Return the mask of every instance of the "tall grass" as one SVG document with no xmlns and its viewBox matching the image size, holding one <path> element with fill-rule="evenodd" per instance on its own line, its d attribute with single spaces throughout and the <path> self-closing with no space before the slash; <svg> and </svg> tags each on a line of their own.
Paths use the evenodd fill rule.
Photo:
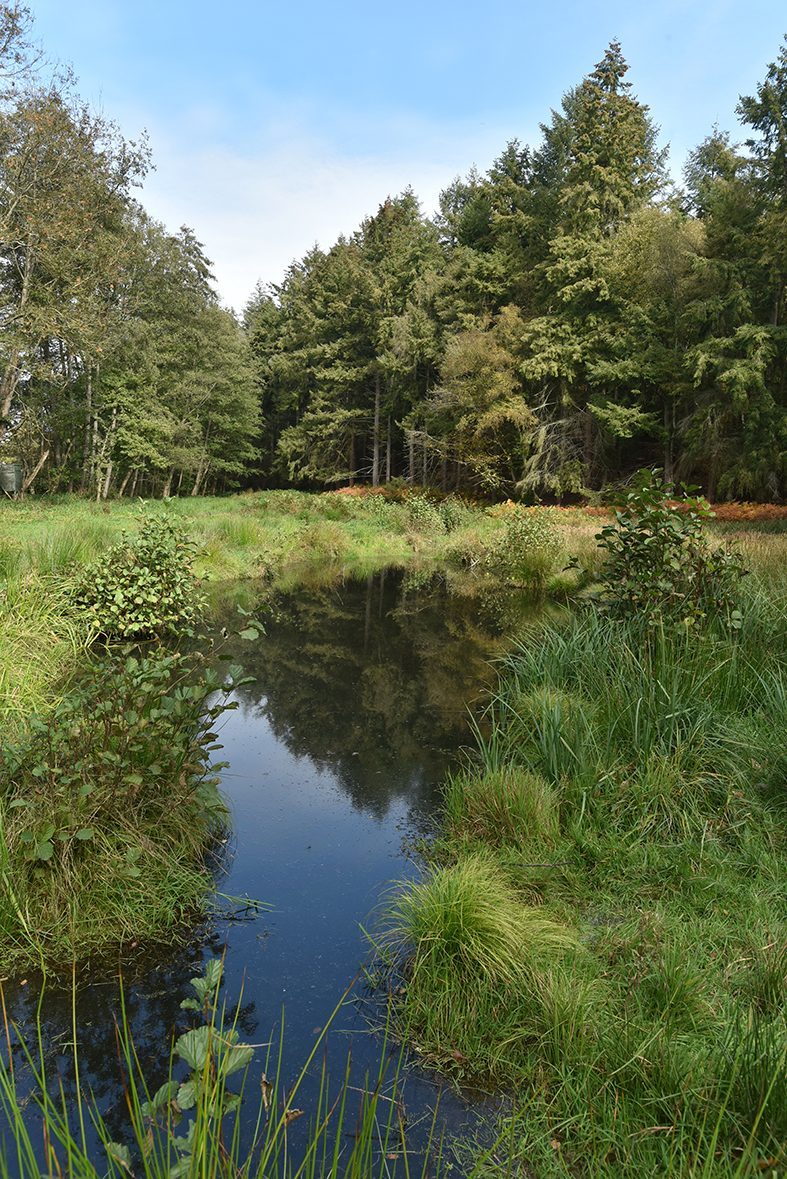
<svg viewBox="0 0 787 1179">
<path fill-rule="evenodd" d="M 392 996 L 398 1023 L 425 1054 L 467 1080 L 491 1075 L 514 1088 L 516 1113 L 501 1129 L 506 1147 L 480 1153 L 470 1164 L 477 1175 L 738 1177 L 781 1174 L 787 1162 L 787 946 L 784 825 L 787 771 L 787 617 L 778 584 L 765 596 L 759 577 L 748 584 L 741 630 L 677 634 L 606 620 L 591 609 L 531 627 L 506 661 L 488 716 L 478 725 L 475 764 L 446 783 L 445 836 L 434 845 L 429 873 L 391 905 L 403 968 Z M 487 906 L 513 931 L 534 916 L 574 932 L 574 954 L 540 953 L 538 969 L 514 933 L 497 932 L 533 979 L 527 988 L 494 965 L 500 955 Z"/>
<path fill-rule="evenodd" d="M 566 977 L 560 968 L 569 960 L 577 970 L 581 952 L 576 934 L 538 909 L 524 904 L 491 856 L 477 851 L 429 875 L 424 881 L 405 884 L 387 907 L 385 928 L 377 946 L 402 974 L 403 984 L 399 1015 L 403 1026 L 425 1056 L 454 1071 L 496 1077 L 505 1076 L 520 1040 L 541 1035 Z"/>
<path fill-rule="evenodd" d="M 77 617 L 66 586 L 54 579 L 30 574 L 0 587 L 0 727 L 6 740 L 22 727 L 32 713 L 45 713 L 57 699 L 76 663 L 87 648 L 87 637 Z"/>
<path fill-rule="evenodd" d="M 557 791 L 542 777 L 512 764 L 479 773 L 471 771 L 449 776 L 445 789 L 445 811 L 449 832 L 456 837 L 482 841 L 492 846 L 511 844 L 515 846 L 547 845 L 557 837 L 559 823 Z"/>
<path fill-rule="evenodd" d="M 79 1031 L 74 1018 L 70 1063 L 74 1084 L 74 1099 L 46 1073 L 42 1043 L 22 1043 L 15 1062 L 10 1049 L 20 1032 L 5 1021 L 4 1047 L 0 1049 L 0 1109 L 6 1125 L 0 1131 L 0 1176 L 22 1179 L 69 1175 L 79 1179 L 135 1175 L 153 1179 L 214 1179 L 229 1176 L 245 1179 L 368 1179 L 375 1176 L 436 1176 L 441 1168 L 442 1144 L 435 1133 L 437 1108 L 417 1144 L 411 1144 L 399 1091 L 401 1062 L 382 1046 L 379 1067 L 360 1087 L 351 1083 L 350 1060 L 336 1083 L 330 1078 L 322 1048 L 346 995 L 340 1001 L 291 1082 L 285 1072 L 283 1031 L 267 1045 L 262 1076 L 252 1089 L 250 1066 L 254 1047 L 243 1048 L 246 1065 L 235 1076 L 216 1063 L 237 1038 L 238 1011 L 225 1003 L 208 1004 L 208 1013 L 192 1032 L 203 1049 L 197 1071 L 191 1073 L 189 1102 L 184 1095 L 184 1066 L 178 1058 L 180 1041 L 175 1041 L 157 1079 L 145 1074 L 122 1005 L 114 1035 L 108 1030 L 108 1047 L 116 1056 L 125 1099 L 125 1128 L 113 1133 L 80 1079 Z M 303 1093 L 306 1078 L 318 1074 L 317 1095 Z"/>
</svg>

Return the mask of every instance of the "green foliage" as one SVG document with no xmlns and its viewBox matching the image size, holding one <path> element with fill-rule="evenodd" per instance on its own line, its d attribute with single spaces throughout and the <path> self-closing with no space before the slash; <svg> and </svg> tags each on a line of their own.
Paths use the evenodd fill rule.
<svg viewBox="0 0 787 1179">
<path fill-rule="evenodd" d="M 543 590 L 549 576 L 555 569 L 562 546 L 559 532 L 547 514 L 541 509 L 516 508 L 506 513 L 502 527 L 485 552 L 483 559 L 483 565 L 487 572 L 508 582 L 526 587 L 532 591 L 539 592 Z"/>
<path fill-rule="evenodd" d="M 76 601 L 84 610 L 90 631 L 111 639 L 136 639 L 167 635 L 191 635 L 204 606 L 204 600 L 191 570 L 197 547 L 184 535 L 175 521 L 167 515 L 143 515 L 137 534 L 123 539 L 82 574 L 76 588 Z"/>
<path fill-rule="evenodd" d="M 169 1179 L 178 1179 L 192 1174 L 197 1161 L 200 1138 L 195 1134 L 197 1123 L 193 1114 L 184 1132 L 176 1133 L 174 1128 L 183 1113 L 203 1109 L 209 1112 L 209 1133 L 221 1133 L 222 1120 L 239 1109 L 242 1097 L 226 1087 L 227 1079 L 239 1072 L 245 1073 L 254 1056 L 254 1047 L 239 1042 L 239 1035 L 235 1026 L 227 1026 L 217 1004 L 224 966 L 219 959 L 210 959 L 206 964 L 203 976 L 190 980 L 197 999 L 186 998 L 181 1004 L 182 1009 L 202 1013 L 202 1023 L 176 1038 L 173 1053 L 190 1070 L 181 1081 L 170 1080 L 158 1088 L 149 1100 L 142 1102 L 140 1114 L 167 1135 L 178 1160 L 169 1170 Z"/>
<path fill-rule="evenodd" d="M 15 931 L 7 930 L 0 953 L 11 958 L 38 946 L 42 954 L 55 959 L 113 944 L 127 936 L 143 936 L 161 920 L 163 929 L 175 924 L 183 911 L 200 903 L 208 882 L 198 867 L 208 843 L 223 823 L 226 812 L 218 791 L 215 722 L 228 707 L 227 695 L 242 678 L 237 667 L 222 678 L 206 669 L 202 658 L 157 650 L 148 655 L 116 658 L 89 667 L 46 719 L 32 718 L 20 738 L 0 749 L 4 851 L 7 867 L 2 883 L 4 904 L 17 915 Z"/>
<path fill-rule="evenodd" d="M 733 628 L 740 628 L 740 581 L 744 571 L 739 554 L 720 546 L 713 550 L 703 532 L 703 522 L 712 515 L 706 500 L 684 493 L 676 503 L 674 486 L 662 482 L 655 473 L 645 473 L 634 490 L 628 494 L 623 509 L 616 512 L 615 523 L 605 526 L 596 538 L 607 556 L 601 579 L 605 605 L 616 618 L 641 618 L 650 625 L 679 625 L 693 628 L 717 617 Z"/>
</svg>

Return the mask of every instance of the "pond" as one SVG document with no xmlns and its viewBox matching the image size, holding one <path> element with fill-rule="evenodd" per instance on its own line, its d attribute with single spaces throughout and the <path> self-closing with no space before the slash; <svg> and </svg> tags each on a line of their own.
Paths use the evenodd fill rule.
<svg viewBox="0 0 787 1179">
<path fill-rule="evenodd" d="M 362 926 L 373 927 L 380 904 L 392 882 L 418 871 L 413 843 L 433 830 L 441 782 L 461 746 L 470 743 L 469 718 L 495 674 L 490 660 L 502 653 L 521 604 L 500 594 L 481 598 L 451 593 L 442 578 L 422 586 L 398 572 L 386 571 L 361 581 L 276 595 L 265 607 L 265 634 L 256 644 L 240 643 L 231 653 L 255 680 L 238 691 L 238 710 L 227 713 L 222 725 L 223 790 L 232 814 L 232 835 L 217 858 L 217 916 L 177 947 L 122 963 L 128 1021 L 150 1086 L 165 1081 L 172 1029 L 188 1026 L 179 1004 L 206 956 L 226 954 L 224 994 L 233 1003 L 242 995 L 239 1026 L 244 1039 L 257 1043 L 276 1039 L 285 1020 L 284 1076 L 293 1080 L 345 989 L 353 988 L 327 1036 L 329 1071 L 340 1079 L 350 1047 L 354 1083 L 362 1087 L 365 1072 L 376 1073 L 384 1039 L 376 1029 L 384 1014 L 380 997 L 363 979 L 370 948 Z M 126 1112 L 113 1028 L 119 1009 L 117 971 L 81 980 L 76 1009 L 83 1091 L 92 1091 L 113 1133 L 122 1140 Z M 439 1124 L 452 1133 L 465 1131 L 477 1118 L 478 1095 L 461 1096 L 414 1063 L 405 1070 L 402 1093 L 414 1135 L 440 1096 Z M 49 1074 L 71 1092 L 71 993 L 48 983 L 41 1015 Z M 8 1014 L 33 1041 L 39 987 L 32 977 L 23 985 L 4 984 Z M 297 1101 L 306 1108 L 317 1087 L 321 1056 Z M 243 591 L 246 608 L 255 604 L 248 585 Z M 260 1051 L 252 1069 L 263 1069 L 265 1052 Z"/>
</svg>

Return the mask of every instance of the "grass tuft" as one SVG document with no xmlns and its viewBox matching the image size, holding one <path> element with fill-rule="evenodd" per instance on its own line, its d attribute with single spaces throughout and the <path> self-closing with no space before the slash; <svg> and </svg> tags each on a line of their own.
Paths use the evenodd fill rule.
<svg viewBox="0 0 787 1179">
<path fill-rule="evenodd" d="M 445 792 L 446 819 L 450 834 L 457 838 L 481 840 L 492 846 L 511 845 L 521 847 L 554 841 L 558 833 L 558 798 L 554 787 L 542 777 L 514 764 L 483 772 L 468 772 L 449 776 Z"/>
</svg>

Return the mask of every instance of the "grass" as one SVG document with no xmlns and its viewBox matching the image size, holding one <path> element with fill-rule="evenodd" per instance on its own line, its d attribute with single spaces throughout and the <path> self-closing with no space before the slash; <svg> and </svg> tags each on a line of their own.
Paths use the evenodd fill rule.
<svg viewBox="0 0 787 1179">
<path fill-rule="evenodd" d="M 124 1123 L 112 1133 L 98 1106 L 80 1083 L 79 1030 L 74 1017 L 70 1050 L 61 1057 L 59 1082 L 47 1074 L 42 1041 L 28 1043 L 4 1020 L 4 1043 L 0 1049 L 0 1108 L 6 1123 L 0 1134 L 0 1176 L 27 1179 L 68 1175 L 78 1179 L 138 1175 L 151 1179 L 211 1179 L 231 1175 L 239 1179 L 354 1179 L 436 1176 L 441 1170 L 442 1145 L 435 1134 L 436 1114 L 417 1146 L 411 1143 L 399 1091 L 401 1059 L 392 1058 L 384 1046 L 377 1074 L 366 1077 L 363 1086 L 351 1085 L 349 1058 L 344 1075 L 334 1084 L 319 1054 L 347 995 L 342 996 L 306 1059 L 290 1081 L 285 1072 L 283 1031 L 267 1045 L 245 1045 L 239 1042 L 240 1003 L 234 1010 L 219 994 L 221 963 L 208 962 L 204 978 L 191 981 L 200 1000 L 185 1000 L 198 1013 L 193 1027 L 175 1037 L 154 1079 L 150 1062 L 144 1071 L 122 1008 L 113 1044 L 125 1098 Z M 250 1067 L 259 1047 L 266 1048 L 263 1071 L 252 1088 Z M 316 1100 L 303 1089 L 308 1075 L 318 1076 Z M 74 1085 L 74 1099 L 68 1100 L 62 1079 L 67 1070 Z"/>
<path fill-rule="evenodd" d="M 784 854 L 787 768 L 787 614 L 783 536 L 749 533 L 741 540 L 754 569 L 746 583 L 742 630 L 675 635 L 608 620 L 589 607 L 532 626 L 504 663 L 498 688 L 468 766 L 446 784 L 444 834 L 431 848 L 429 872 L 391 905 L 400 982 L 393 990 L 393 1009 L 400 1028 L 424 1055 L 464 1082 L 492 1077 L 514 1093 L 515 1112 L 501 1128 L 501 1142 L 467 1162 L 474 1175 L 605 1176 L 665 1175 L 715 1177 L 783 1174 L 787 1163 L 787 892 Z M 518 932 L 534 920 L 570 932 L 576 946 L 569 956 Z"/>
<path fill-rule="evenodd" d="M 29 716 L 46 710 L 57 696 L 57 686 L 65 680 L 84 654 L 87 644 L 85 629 L 77 619 L 66 587 L 54 579 L 32 573 L 0 587 L 0 722 L 5 738 L 22 727 Z"/>
<path fill-rule="evenodd" d="M 496 1147 L 467 1162 L 467 1174 L 738 1176 L 780 1172 L 787 1138 L 787 1066 L 784 836 L 787 710 L 785 679 L 787 567 L 784 530 L 734 526 L 734 534 L 752 567 L 740 632 L 676 636 L 606 621 L 588 607 L 525 632 L 506 665 L 473 761 L 447 788 L 445 837 L 435 844 L 433 872 L 396 895 L 381 948 L 398 975 L 396 1015 L 424 1058 L 463 1079 L 489 1079 L 512 1088 L 518 1104 Z M 75 955 L 104 942 L 159 932 L 205 890 L 204 829 L 175 800 L 166 823 L 154 806 L 146 820 L 108 805 L 81 849 L 64 819 L 69 862 L 58 887 L 24 852 L 48 842 L 38 825 L 59 809 L 57 764 L 38 758 L 55 793 L 42 792 L 23 774 L 2 792 L 0 867 L 6 885 L 0 927 L 10 958 Z M 447 567 L 455 580 L 483 586 L 509 510 L 437 505 L 420 495 L 402 500 L 278 492 L 168 504 L 199 545 L 199 573 L 215 582 L 251 577 L 279 587 L 362 574 L 393 563 L 417 578 Z M 0 722 L 17 747 L 29 739 L 35 714 L 46 734 L 71 697 L 70 680 L 84 658 L 84 630 L 70 604 L 69 580 L 135 523 L 135 507 L 68 501 L 4 506 L 0 519 L 0 569 L 4 607 L 0 639 Z M 543 510 L 560 535 L 551 566 L 536 562 L 540 591 L 581 600 L 588 574 L 560 571 L 564 552 L 592 572 L 598 523 L 582 513 Z M 96 1174 L 71 1125 L 71 1110 L 49 1108 L 50 1129 L 74 1174 Z M 325 1154 L 302 1174 L 372 1174 L 381 1165 L 369 1132 L 352 1168 L 340 1171 Z M 207 1137 L 201 1174 L 219 1173 L 226 1159 L 221 1139 Z M 27 794 L 44 806 L 33 831 L 20 823 Z M 32 1175 L 36 1151 L 17 1124 L 22 1163 Z M 163 1174 L 173 1157 L 156 1154 L 144 1173 Z M 275 1175 L 285 1156 L 273 1153 L 267 1173 Z M 235 1157 L 238 1173 L 262 1173 Z M 109 1160 L 111 1173 L 126 1173 L 125 1163 Z"/>
<path fill-rule="evenodd" d="M 548 846 L 558 836 L 558 794 L 544 777 L 512 765 L 504 765 L 486 772 L 467 772 L 450 776 L 445 787 L 445 810 L 448 829 L 454 838 L 483 842 L 494 847 L 510 845 L 523 848 L 533 844 Z"/>
<path fill-rule="evenodd" d="M 19 738 L 0 747 L 0 821 L 0 970 L 13 971 L 34 964 L 61 965 L 135 941 L 164 938 L 203 906 L 213 881 L 205 858 L 227 815 L 217 789 L 213 724 L 222 711 L 231 686 L 200 670 L 198 657 L 169 654 L 157 648 L 139 657 L 108 657 L 87 669 L 45 720 L 33 719 Z"/>
<path fill-rule="evenodd" d="M 403 971 L 403 998 L 399 1015 L 418 1049 L 426 1059 L 457 1072 L 468 1071 L 477 1079 L 499 1081 L 506 1078 L 523 1039 L 540 1039 L 548 1026 L 553 1008 L 562 1004 L 568 970 L 581 970 L 581 948 L 574 930 L 547 917 L 541 907 L 525 906 L 499 865 L 480 849 L 436 871 L 423 881 L 407 883 L 389 905 L 380 950 Z"/>
<path fill-rule="evenodd" d="M 344 577 L 364 577 L 384 567 L 395 566 L 424 574 L 448 568 L 477 585 L 491 576 L 479 559 L 500 544 L 510 514 L 453 500 L 435 504 L 419 493 L 398 503 L 379 496 L 350 496 L 283 491 L 246 494 L 223 498 L 192 498 L 149 504 L 148 511 L 173 514 L 198 547 L 195 573 L 214 585 L 245 579 L 280 588 L 321 584 Z M 69 581 L 138 524 L 139 507 L 130 500 L 98 505 L 73 496 L 57 500 L 2 504 L 0 514 L 0 594 L 4 607 L 0 627 L 0 724 L 8 731 L 26 717 L 53 705 L 67 686 L 69 671 L 77 665 L 85 640 L 70 602 Z M 571 513 L 550 514 L 559 524 L 570 551 L 585 546 L 585 534 L 597 526 Z M 561 574 L 557 549 L 547 559 L 538 555 L 539 577 L 544 585 L 551 566 L 556 589 L 565 594 L 577 586 L 576 574 Z"/>
<path fill-rule="evenodd" d="M 75 603 L 75 589 L 103 553 L 140 523 L 138 506 L 126 502 L 102 506 L 67 497 L 55 503 L 4 504 L 0 519 L 0 566 L 4 609 L 0 626 L 0 722 L 3 730 L 0 852 L 4 880 L 0 895 L 0 961 L 5 969 L 23 968 L 29 960 L 61 963 L 128 940 L 169 934 L 204 901 L 211 878 L 204 863 L 211 816 L 194 805 L 193 774 L 158 757 L 155 774 L 144 742 L 129 743 L 127 718 L 144 714 L 117 684 L 91 699 L 89 676 L 78 675 L 88 664 L 89 624 Z M 451 499 L 439 502 L 417 492 L 396 501 L 377 496 L 310 495 L 296 492 L 271 492 L 222 499 L 192 499 L 149 505 L 146 513 L 174 515 L 197 549 L 196 572 L 216 588 L 245 579 L 272 588 L 325 582 L 395 564 L 422 578 L 454 561 L 456 577 L 474 576 L 455 558 L 469 534 L 482 548 L 506 533 L 494 513 Z M 124 759 L 126 777 L 151 783 L 148 808 L 130 805 L 126 779 L 118 786 L 107 755 Z M 189 712 L 182 723 L 198 729 L 198 718 Z M 83 767 L 73 783 L 64 766 Z M 159 743 L 167 750 L 174 744 L 167 735 Z"/>
</svg>

